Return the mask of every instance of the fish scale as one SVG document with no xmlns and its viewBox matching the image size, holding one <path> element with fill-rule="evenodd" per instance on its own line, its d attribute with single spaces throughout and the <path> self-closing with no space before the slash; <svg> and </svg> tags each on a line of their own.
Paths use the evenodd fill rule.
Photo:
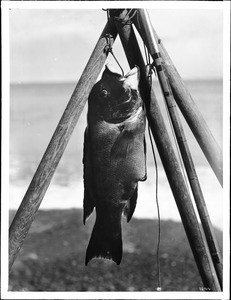
<svg viewBox="0 0 231 300">
<path fill-rule="evenodd" d="M 88 103 L 87 127 L 85 132 L 84 145 L 84 223 L 95 208 L 96 212 L 96 218 L 95 223 L 87 249 L 85 262 L 86 266 L 90 260 L 96 257 L 103 258 L 112 259 L 116 264 L 120 264 L 122 257 L 122 244 L 121 221 L 122 214 L 124 214 L 129 222 L 135 210 L 137 198 L 138 181 L 144 181 L 146 178 L 146 159 L 145 134 L 145 126 L 146 118 L 142 100 L 138 91 L 139 77 L 139 68 L 136 67 L 129 71 L 124 77 L 118 74 L 108 65 L 106 65 L 100 81 L 95 84 L 89 96 Z"/>
</svg>

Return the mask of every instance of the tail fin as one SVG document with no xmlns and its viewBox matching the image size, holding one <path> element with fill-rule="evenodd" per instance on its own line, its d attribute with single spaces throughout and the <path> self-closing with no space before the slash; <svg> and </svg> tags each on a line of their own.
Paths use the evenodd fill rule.
<svg viewBox="0 0 231 300">
<path fill-rule="evenodd" d="M 96 215 L 96 220 L 87 250 L 86 254 L 85 265 L 87 265 L 90 260 L 95 257 L 102 258 L 111 259 L 118 265 L 120 264 L 122 257 L 122 243 L 121 226 L 120 221 L 115 223 L 111 226 L 105 222 L 101 222 Z"/>
</svg>

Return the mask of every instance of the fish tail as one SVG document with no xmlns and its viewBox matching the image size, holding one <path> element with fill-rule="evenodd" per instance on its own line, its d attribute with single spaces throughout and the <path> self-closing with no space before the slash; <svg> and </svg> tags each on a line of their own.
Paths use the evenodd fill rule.
<svg viewBox="0 0 231 300">
<path fill-rule="evenodd" d="M 120 264 L 122 257 L 122 245 L 121 222 L 121 217 L 117 220 L 111 220 L 108 222 L 107 218 L 101 218 L 96 215 L 96 221 L 92 233 L 87 250 L 86 255 L 85 261 L 85 265 L 87 265 L 89 261 L 95 257 L 98 258 L 102 258 L 111 259 L 118 265 Z"/>
</svg>

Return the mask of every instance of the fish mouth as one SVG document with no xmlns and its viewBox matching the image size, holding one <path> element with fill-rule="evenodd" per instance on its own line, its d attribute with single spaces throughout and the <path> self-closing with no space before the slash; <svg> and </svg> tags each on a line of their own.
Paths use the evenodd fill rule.
<svg viewBox="0 0 231 300">
<path fill-rule="evenodd" d="M 133 68 L 125 75 L 124 76 L 119 73 L 118 72 L 116 68 L 115 68 L 113 64 L 109 63 L 108 62 L 105 66 L 105 69 L 111 73 L 115 75 L 117 75 L 121 77 L 120 80 L 121 81 L 127 80 L 125 79 L 131 76 L 135 76 L 137 73 L 139 78 L 139 68 L 140 67 L 136 66 Z"/>
<path fill-rule="evenodd" d="M 136 66 L 132 69 L 124 76 L 123 81 L 123 85 L 126 91 L 126 89 L 138 90 L 139 83 L 140 79 L 140 71 L 138 66 Z"/>
<path fill-rule="evenodd" d="M 128 99 L 122 102 L 117 104 L 116 107 L 119 108 L 124 106 L 125 105 L 129 104 L 131 102 L 132 98 L 131 95 Z"/>
<path fill-rule="evenodd" d="M 136 66 L 128 72 L 124 77 L 125 79 L 129 77 L 129 76 L 133 76 L 137 74 L 139 72 L 139 68 L 140 67 Z"/>
</svg>

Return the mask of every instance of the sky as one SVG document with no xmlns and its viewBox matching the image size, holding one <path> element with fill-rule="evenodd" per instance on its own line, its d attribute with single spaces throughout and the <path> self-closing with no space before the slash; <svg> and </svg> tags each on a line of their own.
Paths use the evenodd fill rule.
<svg viewBox="0 0 231 300">
<path fill-rule="evenodd" d="M 79 79 L 99 37 L 107 21 L 106 11 L 98 9 L 11 9 L 10 14 L 9 32 L 10 42 L 10 82 L 38 82 L 75 81 Z M 148 9 L 152 24 L 172 59 L 178 71 L 183 79 L 209 79 L 222 77 L 223 51 L 223 19 L 222 10 L 215 9 Z M 113 52 L 126 72 L 128 67 L 119 38 L 113 46 Z M 116 64 L 111 56 L 108 60 Z"/>
</svg>

